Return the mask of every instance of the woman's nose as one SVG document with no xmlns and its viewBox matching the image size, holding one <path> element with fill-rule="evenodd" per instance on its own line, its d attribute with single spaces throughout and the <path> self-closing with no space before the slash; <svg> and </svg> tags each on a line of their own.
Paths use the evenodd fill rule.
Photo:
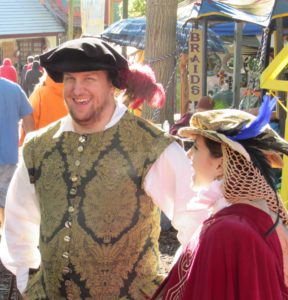
<svg viewBox="0 0 288 300">
<path fill-rule="evenodd" d="M 187 157 L 191 160 L 193 155 L 193 151 L 192 146 L 186 153 Z"/>
</svg>

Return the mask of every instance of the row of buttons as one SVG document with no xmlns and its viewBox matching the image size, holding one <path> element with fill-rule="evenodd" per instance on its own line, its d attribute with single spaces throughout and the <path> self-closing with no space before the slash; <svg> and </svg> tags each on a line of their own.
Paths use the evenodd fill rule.
<svg viewBox="0 0 288 300">
<path fill-rule="evenodd" d="M 73 300 L 73 296 L 71 292 L 72 281 L 68 279 L 70 273 L 71 275 L 72 271 L 67 265 L 63 269 L 62 273 L 64 274 L 67 279 L 65 281 L 66 290 L 67 294 L 67 299 L 69 300 Z M 73 206 L 73 198 L 70 198 L 70 205 L 68 208 L 69 215 L 69 219 L 65 222 L 65 226 L 70 232 L 70 230 L 72 226 L 72 216 L 70 216 L 74 213 L 75 209 Z M 70 179 L 72 183 L 72 187 L 69 192 L 69 194 L 74 198 L 77 194 L 77 187 L 75 186 L 78 182 L 79 178 L 79 176 L 75 175 L 71 175 Z M 66 251 L 62 254 L 63 259 L 66 259 L 69 264 L 69 245 Z M 84 135 L 79 137 L 79 142 L 83 144 L 87 141 L 87 136 L 84 136 Z M 64 236 L 64 241 L 68 244 L 71 240 L 71 236 L 70 238 L 69 234 Z M 85 150 L 83 145 L 79 145 L 76 150 L 80 153 L 81 153 Z M 81 164 L 80 160 L 76 159 L 74 163 L 76 167 L 79 167 Z"/>
</svg>

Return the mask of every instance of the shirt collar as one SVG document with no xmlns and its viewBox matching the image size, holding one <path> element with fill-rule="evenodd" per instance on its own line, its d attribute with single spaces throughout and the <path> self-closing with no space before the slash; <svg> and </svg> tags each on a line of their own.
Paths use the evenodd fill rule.
<svg viewBox="0 0 288 300">
<path fill-rule="evenodd" d="M 127 110 L 127 108 L 124 104 L 116 102 L 116 107 L 113 114 L 111 119 L 106 125 L 104 129 L 104 131 L 118 123 L 124 114 Z M 67 116 L 61 119 L 61 122 L 60 127 L 56 133 L 54 134 L 53 138 L 58 138 L 64 132 L 75 132 L 75 129 L 74 129 L 72 117 L 71 117 L 69 113 Z"/>
</svg>

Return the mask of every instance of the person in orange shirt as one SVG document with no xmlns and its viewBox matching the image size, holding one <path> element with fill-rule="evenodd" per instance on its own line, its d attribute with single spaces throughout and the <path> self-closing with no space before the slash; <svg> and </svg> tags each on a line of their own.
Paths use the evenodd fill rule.
<svg viewBox="0 0 288 300">
<path fill-rule="evenodd" d="M 32 106 L 33 110 L 33 117 L 35 125 L 35 130 L 42 128 L 55 121 L 67 115 L 67 109 L 64 103 L 63 88 L 64 87 L 63 83 L 56 83 L 45 73 L 41 78 L 40 82 L 35 88 L 32 94 L 30 95 L 29 100 Z M 22 145 L 25 135 L 23 130 L 22 130 L 19 144 Z"/>
</svg>

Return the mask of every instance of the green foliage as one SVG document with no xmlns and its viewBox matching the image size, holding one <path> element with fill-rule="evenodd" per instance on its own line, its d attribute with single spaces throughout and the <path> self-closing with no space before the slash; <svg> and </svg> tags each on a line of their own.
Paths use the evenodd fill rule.
<svg viewBox="0 0 288 300">
<path fill-rule="evenodd" d="M 128 16 L 131 17 L 138 17 L 146 15 L 146 0 L 128 0 Z M 119 12 L 122 19 L 123 13 L 123 6 L 122 1 L 119 6 Z"/>
<path fill-rule="evenodd" d="M 136 17 L 145 16 L 146 14 L 146 10 L 147 0 L 128 0 L 128 16 L 131 17 Z M 121 4 L 119 6 L 119 10 L 121 18 L 122 18 L 123 12 L 122 14 L 123 8 L 123 6 L 122 1 Z M 178 0 L 178 3 L 182 2 L 184 0 Z"/>
<path fill-rule="evenodd" d="M 129 6 L 128 8 L 129 12 L 129 16 L 134 17 L 144 16 L 146 13 L 146 0 L 130 0 L 129 2 Z"/>
</svg>

